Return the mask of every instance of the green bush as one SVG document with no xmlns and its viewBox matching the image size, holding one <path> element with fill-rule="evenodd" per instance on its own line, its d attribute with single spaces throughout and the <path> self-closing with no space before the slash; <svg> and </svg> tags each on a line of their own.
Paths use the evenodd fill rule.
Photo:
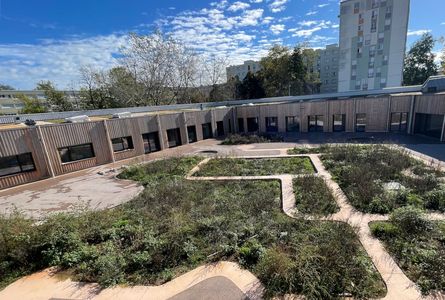
<svg viewBox="0 0 445 300">
<path fill-rule="evenodd" d="M 370 227 L 372 234 L 378 238 L 386 239 L 393 238 L 398 234 L 398 227 L 393 224 L 389 222 L 371 222 Z"/>
<path fill-rule="evenodd" d="M 428 220 L 424 213 L 421 209 L 410 206 L 400 208 L 396 209 L 390 216 L 390 221 L 396 226 L 401 229 L 403 233 L 410 234 L 422 234 L 432 230 L 433 229 L 433 225 L 432 221 Z"/>
<path fill-rule="evenodd" d="M 381 197 L 377 196 L 373 198 L 369 205 L 369 210 L 371 213 L 380 214 L 386 214 L 390 212 L 390 207 L 388 204 L 388 203 L 387 199 L 382 199 Z"/>
<path fill-rule="evenodd" d="M 335 200 L 330 190 L 327 186 L 322 178 L 314 176 L 304 176 L 293 179 L 294 192 L 296 201 L 296 207 L 299 212 L 304 214 L 325 215 L 333 214 L 339 210 Z"/>
<path fill-rule="evenodd" d="M 247 267 L 251 267 L 257 264 L 264 254 L 266 250 L 257 240 L 249 240 L 240 247 L 238 251 L 239 255 L 239 263 L 244 266 Z"/>
<path fill-rule="evenodd" d="M 223 145 L 241 145 L 246 144 L 263 143 L 278 142 L 282 142 L 283 138 L 277 135 L 273 136 L 274 135 L 266 135 L 244 134 L 231 134 L 220 144 Z"/>
<path fill-rule="evenodd" d="M 425 206 L 426 209 L 436 210 L 438 211 L 445 212 L 445 189 L 441 189 L 439 190 L 435 189 L 426 193 L 424 196 Z"/>
</svg>

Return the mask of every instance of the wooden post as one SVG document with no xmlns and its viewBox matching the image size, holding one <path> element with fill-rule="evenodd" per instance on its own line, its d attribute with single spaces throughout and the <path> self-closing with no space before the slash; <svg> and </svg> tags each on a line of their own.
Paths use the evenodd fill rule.
<svg viewBox="0 0 445 300">
<path fill-rule="evenodd" d="M 415 115 L 415 105 L 416 99 L 414 95 L 412 97 L 411 95 L 411 100 L 410 111 L 408 116 L 408 120 L 407 133 L 411 135 L 412 135 L 414 131 Z"/>
<path fill-rule="evenodd" d="M 42 144 L 42 146 L 44 153 L 45 161 L 50 173 L 51 178 L 55 177 L 54 169 L 53 168 L 52 163 L 49 156 L 46 144 L 45 139 L 42 133 L 40 126 L 36 126 L 40 140 Z"/>
<path fill-rule="evenodd" d="M 114 152 L 111 139 L 110 136 L 106 120 L 103 120 L 104 127 L 106 134 L 107 141 L 108 145 L 108 149 L 111 157 L 112 163 L 115 163 L 115 159 Z"/>
</svg>

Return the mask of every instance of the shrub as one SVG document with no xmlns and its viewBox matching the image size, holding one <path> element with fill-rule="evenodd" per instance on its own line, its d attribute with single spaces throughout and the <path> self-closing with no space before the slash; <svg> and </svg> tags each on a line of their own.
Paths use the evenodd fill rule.
<svg viewBox="0 0 445 300">
<path fill-rule="evenodd" d="M 282 142 L 283 140 L 284 139 L 280 136 L 276 135 L 263 135 L 247 134 L 249 135 L 243 134 L 232 134 L 227 137 L 221 144 L 222 145 L 239 145 L 246 144 L 263 143 L 278 142 Z"/>
<path fill-rule="evenodd" d="M 382 214 L 387 214 L 390 210 L 390 208 L 386 199 L 382 199 L 381 197 L 377 196 L 373 198 L 369 205 L 369 209 L 371 213 Z"/>
<path fill-rule="evenodd" d="M 390 216 L 390 221 L 396 226 L 404 233 L 409 234 L 420 234 L 424 233 L 433 229 L 433 223 L 429 220 L 427 218 L 424 213 L 421 209 L 410 206 L 400 208 L 396 209 Z"/>
<path fill-rule="evenodd" d="M 389 222 L 373 222 L 370 224 L 370 228 L 372 233 L 375 237 L 384 239 L 393 238 L 398 234 L 398 227 L 393 224 Z"/>
<path fill-rule="evenodd" d="M 444 212 L 445 210 L 445 189 L 436 190 L 438 189 L 427 192 L 424 197 L 425 204 L 425 208 L 433 210 L 436 210 Z"/>
<path fill-rule="evenodd" d="M 257 240 L 250 240 L 243 244 L 243 246 L 238 250 L 239 256 L 239 260 L 240 264 L 246 267 L 250 267 L 256 265 L 260 259 L 261 259 L 264 254 L 266 250 Z"/>
</svg>

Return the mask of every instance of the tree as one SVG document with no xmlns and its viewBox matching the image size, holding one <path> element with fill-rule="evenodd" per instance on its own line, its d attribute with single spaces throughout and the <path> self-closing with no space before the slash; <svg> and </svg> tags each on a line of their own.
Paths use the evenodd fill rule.
<svg viewBox="0 0 445 300">
<path fill-rule="evenodd" d="M 405 85 L 421 85 L 431 76 L 437 75 L 438 71 L 438 67 L 435 62 L 435 56 L 432 51 L 434 50 L 435 40 L 431 34 L 424 34 L 412 47 L 409 51 L 405 59 L 403 76 Z"/>
<path fill-rule="evenodd" d="M 263 84 L 265 92 L 267 97 L 272 97 L 289 95 L 289 91 L 291 84 L 292 79 L 290 76 L 290 49 L 287 47 L 278 45 L 274 45 L 269 51 L 268 55 L 261 59 L 260 63 L 263 69 L 260 72 L 263 79 Z"/>
<path fill-rule="evenodd" d="M 24 106 L 20 113 L 24 114 L 28 114 L 41 113 L 47 112 L 47 109 L 38 99 L 34 98 L 28 97 L 22 94 L 18 94 L 20 95 L 17 95 L 17 98 L 23 102 Z"/>
<path fill-rule="evenodd" d="M 111 98 L 108 87 L 107 78 L 107 74 L 104 72 L 94 70 L 91 66 L 84 66 L 80 68 L 81 82 L 81 87 L 80 91 L 81 103 L 81 107 L 84 109 L 102 109 L 109 108 L 113 107 L 112 103 L 115 103 Z"/>
<path fill-rule="evenodd" d="M 197 62 L 195 52 L 184 46 L 184 44 L 174 39 L 169 35 L 165 35 L 157 31 L 150 35 L 145 35 L 131 34 L 129 39 L 128 46 L 122 50 L 123 57 L 121 61 L 126 69 L 132 72 L 138 84 L 142 87 L 141 92 L 141 98 L 145 101 L 140 105 L 151 105 L 170 104 L 175 102 L 184 90 L 193 86 L 195 82 L 197 70 L 196 66 Z"/>
<path fill-rule="evenodd" d="M 12 86 L 5 84 L 1 84 L 0 82 L 0 90 L 15 90 Z"/>
<path fill-rule="evenodd" d="M 74 109 L 73 105 L 69 101 L 65 93 L 61 91 L 57 91 L 52 82 L 50 81 L 43 81 L 38 83 L 36 89 L 44 92 L 47 101 L 53 111 L 71 111 Z"/>
<path fill-rule="evenodd" d="M 240 97 L 244 99 L 257 99 L 265 97 L 265 92 L 262 85 L 262 81 L 259 77 L 254 74 L 250 72 L 248 72 L 240 87 Z"/>
</svg>

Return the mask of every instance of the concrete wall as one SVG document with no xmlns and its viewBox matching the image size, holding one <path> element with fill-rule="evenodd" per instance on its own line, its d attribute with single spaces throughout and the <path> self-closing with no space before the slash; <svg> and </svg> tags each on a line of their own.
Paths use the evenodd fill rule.
<svg viewBox="0 0 445 300">
<path fill-rule="evenodd" d="M 414 126 L 416 113 L 435 114 L 445 115 L 445 95 L 400 95 L 372 98 L 355 98 L 339 100 L 326 100 L 309 102 L 245 106 L 209 110 L 181 112 L 169 114 L 73 124 L 58 124 L 8 130 L 0 130 L 0 157 L 6 157 L 26 153 L 32 153 L 36 168 L 35 171 L 0 177 L 0 189 L 6 188 L 38 180 L 129 158 L 140 156 L 144 153 L 142 134 L 153 132 L 158 132 L 162 150 L 168 148 L 167 129 L 180 128 L 182 144 L 188 144 L 187 126 L 196 126 L 197 140 L 203 140 L 202 124 L 211 122 L 214 135 L 216 137 L 217 122 L 224 121 L 224 133 L 229 134 L 230 122 L 232 130 L 238 132 L 238 118 L 242 118 L 247 130 L 247 118 L 255 117 L 259 119 L 259 132 L 266 132 L 265 117 L 278 117 L 278 132 L 282 133 L 286 131 L 285 117 L 289 116 L 298 117 L 300 121 L 300 132 L 308 132 L 308 117 L 312 115 L 324 115 L 324 132 L 333 132 L 333 116 L 338 113 L 346 116 L 345 132 L 355 132 L 356 113 L 366 113 L 366 132 L 387 132 L 389 128 L 390 117 L 392 112 L 404 112 L 409 113 L 408 134 Z M 95 154 L 94 158 L 62 164 L 58 148 L 77 145 L 92 142 Z M 134 149 L 113 153 L 111 138 L 131 136 L 134 144 Z M 445 121 L 442 136 L 442 141 L 445 141 Z"/>
</svg>

